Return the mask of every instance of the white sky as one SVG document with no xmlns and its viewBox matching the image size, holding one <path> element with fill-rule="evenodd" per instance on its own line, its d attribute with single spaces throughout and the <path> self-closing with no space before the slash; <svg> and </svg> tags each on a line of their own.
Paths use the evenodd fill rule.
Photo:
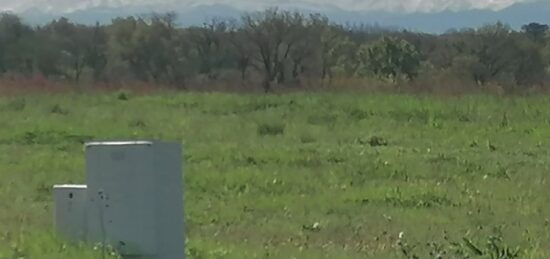
<svg viewBox="0 0 550 259">
<path fill-rule="evenodd" d="M 155 7 L 166 6 L 192 6 L 204 4 L 224 4 L 236 7 L 242 9 L 259 9 L 271 6 L 281 5 L 292 6 L 337 7 L 346 10 L 379 10 L 412 12 L 417 11 L 429 12 L 447 9 L 454 10 L 473 9 L 492 9 L 497 10 L 519 2 L 526 2 L 532 0 L 178 0 L 66 0 L 0 0 L 0 10 L 7 10 L 19 12 L 32 8 L 36 8 L 45 11 L 64 12 L 101 6 L 111 6 L 115 7 L 151 5 L 153 11 Z"/>
</svg>

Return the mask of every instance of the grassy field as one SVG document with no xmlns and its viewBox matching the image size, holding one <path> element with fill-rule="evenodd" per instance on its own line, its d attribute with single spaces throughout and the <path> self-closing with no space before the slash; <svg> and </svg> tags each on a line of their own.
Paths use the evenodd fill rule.
<svg viewBox="0 0 550 259">
<path fill-rule="evenodd" d="M 188 258 L 514 258 L 514 252 L 519 248 L 518 258 L 550 258 L 550 212 L 548 188 L 550 157 L 550 97 L 526 97 L 504 98 L 481 96 L 449 98 L 381 94 L 373 95 L 343 94 L 293 94 L 278 96 L 170 93 L 143 96 L 114 93 L 92 94 L 20 95 L 0 98 L 0 258 L 50 258 L 54 259 L 101 258 L 99 252 L 89 248 L 64 245 L 52 232 L 51 186 L 58 183 L 84 183 L 83 141 L 97 139 L 157 139 L 182 141 L 184 148 L 184 176 Z"/>
</svg>

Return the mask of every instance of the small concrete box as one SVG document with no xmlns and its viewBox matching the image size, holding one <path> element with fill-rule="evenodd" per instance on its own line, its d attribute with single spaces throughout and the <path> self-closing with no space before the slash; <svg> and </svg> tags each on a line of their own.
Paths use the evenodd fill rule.
<svg viewBox="0 0 550 259">
<path fill-rule="evenodd" d="M 87 189 L 86 185 L 54 185 L 53 189 L 54 207 L 54 227 L 59 233 L 61 235 L 71 242 L 79 242 L 85 240 L 86 234 L 86 193 Z"/>
<path fill-rule="evenodd" d="M 184 258 L 184 229 L 181 151 L 181 144 L 174 143 L 141 141 L 132 142 L 95 142 L 86 144 L 86 170 L 88 191 L 87 200 L 87 225 L 88 233 L 87 240 L 94 242 L 104 242 L 116 249 L 126 258 L 161 259 L 175 259 Z"/>
</svg>

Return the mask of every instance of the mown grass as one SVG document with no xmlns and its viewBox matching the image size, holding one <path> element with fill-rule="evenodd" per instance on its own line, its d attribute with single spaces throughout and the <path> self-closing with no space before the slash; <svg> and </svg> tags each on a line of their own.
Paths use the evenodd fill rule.
<svg viewBox="0 0 550 259">
<path fill-rule="evenodd" d="M 78 94 L 52 95 L 18 95 L 0 98 L 0 258 L 100 258 L 99 251 L 86 247 L 66 245 L 52 233 L 51 186 L 57 183 L 82 183 L 84 161 L 82 143 L 89 140 L 106 139 L 160 139 L 181 141 L 184 146 L 184 176 L 188 258 L 515 258 L 512 253 L 519 249 L 519 258 L 548 258 L 550 254 L 550 208 L 547 204 L 550 157 L 550 97 L 524 97 L 504 98 L 477 96 L 455 98 L 417 97 L 404 95 L 300 94 L 269 96 L 219 94 L 162 93 L 140 96 L 127 93 Z"/>
</svg>

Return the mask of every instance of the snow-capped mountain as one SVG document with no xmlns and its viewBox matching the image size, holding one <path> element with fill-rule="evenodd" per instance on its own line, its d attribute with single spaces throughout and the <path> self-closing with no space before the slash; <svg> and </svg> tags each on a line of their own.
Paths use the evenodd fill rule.
<svg viewBox="0 0 550 259">
<path fill-rule="evenodd" d="M 306 13 L 317 12 L 327 15 L 332 21 L 339 23 L 354 23 L 377 24 L 381 26 L 396 27 L 417 31 L 440 33 L 452 28 L 476 27 L 489 23 L 500 21 L 508 24 L 515 28 L 519 28 L 523 25 L 532 22 L 546 23 L 550 25 L 550 1 L 541 1 L 514 4 L 498 10 L 486 9 L 453 10 L 449 8 L 437 11 L 419 11 L 409 12 L 405 10 L 397 11 L 372 10 L 368 11 L 344 9 L 335 5 L 326 4 L 322 5 L 286 2 L 275 5 L 281 9 L 296 10 Z M 62 12 L 48 11 L 36 8 L 31 8 L 19 13 L 27 22 L 34 24 L 42 24 L 60 16 L 64 16 L 75 22 L 88 24 L 101 23 L 108 23 L 115 17 L 146 14 L 152 12 L 175 11 L 178 15 L 178 22 L 181 26 L 198 25 L 213 17 L 230 17 L 237 18 L 244 12 L 261 10 L 270 6 L 253 6 L 247 7 L 224 4 L 209 4 L 179 5 L 175 3 L 163 5 L 149 5 L 145 4 L 125 6 L 93 7 Z"/>
</svg>

